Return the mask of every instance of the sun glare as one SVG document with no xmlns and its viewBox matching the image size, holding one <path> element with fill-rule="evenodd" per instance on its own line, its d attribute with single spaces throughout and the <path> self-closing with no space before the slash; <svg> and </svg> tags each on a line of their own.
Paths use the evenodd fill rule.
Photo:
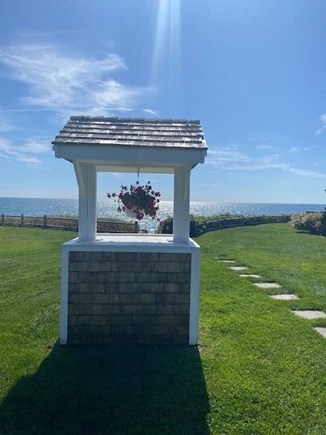
<svg viewBox="0 0 326 435">
<path fill-rule="evenodd" d="M 159 0 L 156 31 L 152 66 L 151 81 L 154 85 L 159 81 L 163 72 L 166 73 L 165 67 L 168 67 L 168 77 L 170 84 L 174 81 L 180 73 L 180 68 L 181 64 L 180 59 L 180 0 Z"/>
</svg>

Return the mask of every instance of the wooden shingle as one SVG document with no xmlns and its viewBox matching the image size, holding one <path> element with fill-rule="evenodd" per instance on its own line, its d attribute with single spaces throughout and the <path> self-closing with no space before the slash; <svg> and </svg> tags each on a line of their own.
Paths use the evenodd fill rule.
<svg viewBox="0 0 326 435">
<path fill-rule="evenodd" d="M 198 149 L 206 149 L 207 147 L 200 122 L 196 120 L 149 119 L 142 119 L 103 117 L 73 116 L 55 138 L 52 143 L 55 145 L 84 145 L 109 145 L 127 146 L 183 148 Z"/>
</svg>

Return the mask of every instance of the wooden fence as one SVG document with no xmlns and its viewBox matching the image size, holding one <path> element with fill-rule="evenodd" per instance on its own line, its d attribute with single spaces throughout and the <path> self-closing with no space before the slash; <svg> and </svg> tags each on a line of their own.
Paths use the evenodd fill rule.
<svg viewBox="0 0 326 435">
<path fill-rule="evenodd" d="M 65 230 L 78 231 L 78 218 L 72 217 L 57 217 L 44 215 L 40 217 L 20 215 L 9 215 L 1 214 L 0 221 L 0 226 L 37 227 L 47 229 L 60 229 Z M 132 222 L 114 221 L 103 219 L 97 219 L 97 233 L 139 233 L 139 227 L 138 222 L 130 223 Z"/>
</svg>

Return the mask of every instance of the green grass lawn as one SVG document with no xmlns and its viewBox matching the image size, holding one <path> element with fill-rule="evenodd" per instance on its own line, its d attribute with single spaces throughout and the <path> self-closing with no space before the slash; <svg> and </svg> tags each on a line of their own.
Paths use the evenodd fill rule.
<svg viewBox="0 0 326 435">
<path fill-rule="evenodd" d="M 61 244 L 72 237 L 70 233 L 40 229 L 0 228 L 0 433 L 5 435 L 28 434 L 235 434 L 326 434 L 326 340 L 313 330 L 312 326 L 326 326 L 325 321 L 307 321 L 290 314 L 293 308 L 316 308 L 326 310 L 326 279 L 323 265 L 326 257 L 326 239 L 296 232 L 287 224 L 272 224 L 253 227 L 243 227 L 208 233 L 196 239 L 202 248 L 201 275 L 200 347 L 143 347 L 139 346 L 115 347 L 62 347 L 58 345 L 60 250 Z M 249 272 L 261 274 L 265 280 L 280 282 L 284 291 L 299 294 L 300 301 L 282 302 L 270 299 L 264 290 L 256 289 L 248 279 L 241 278 L 225 264 L 218 262 L 220 258 L 233 259 L 249 268 Z"/>
<path fill-rule="evenodd" d="M 199 240 L 203 251 L 208 257 L 217 259 L 223 257 L 236 260 L 237 264 L 249 267 L 248 273 L 262 274 L 262 281 L 275 281 L 282 285 L 282 292 L 287 293 L 296 293 L 302 300 L 289 303 L 292 308 L 321 309 L 326 312 L 326 238 L 299 232 L 295 230 L 288 224 L 272 224 L 253 227 L 236 228 L 205 234 Z M 319 321 L 320 326 L 326 326 L 326 321 Z"/>
</svg>

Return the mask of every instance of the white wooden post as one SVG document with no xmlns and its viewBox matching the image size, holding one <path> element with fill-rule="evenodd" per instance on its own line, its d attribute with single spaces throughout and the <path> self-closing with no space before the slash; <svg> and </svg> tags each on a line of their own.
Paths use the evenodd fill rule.
<svg viewBox="0 0 326 435">
<path fill-rule="evenodd" d="M 79 241 L 93 241 L 96 237 L 97 226 L 96 209 L 97 182 L 96 176 L 97 174 L 95 166 L 82 163 L 76 162 L 74 166 L 79 188 Z"/>
<path fill-rule="evenodd" d="M 190 219 L 189 215 L 190 211 L 190 177 L 191 167 L 187 166 L 183 166 L 175 168 L 174 173 L 174 205 L 173 228 L 173 241 L 176 243 L 187 243 L 189 240 L 189 233 Z"/>
</svg>

